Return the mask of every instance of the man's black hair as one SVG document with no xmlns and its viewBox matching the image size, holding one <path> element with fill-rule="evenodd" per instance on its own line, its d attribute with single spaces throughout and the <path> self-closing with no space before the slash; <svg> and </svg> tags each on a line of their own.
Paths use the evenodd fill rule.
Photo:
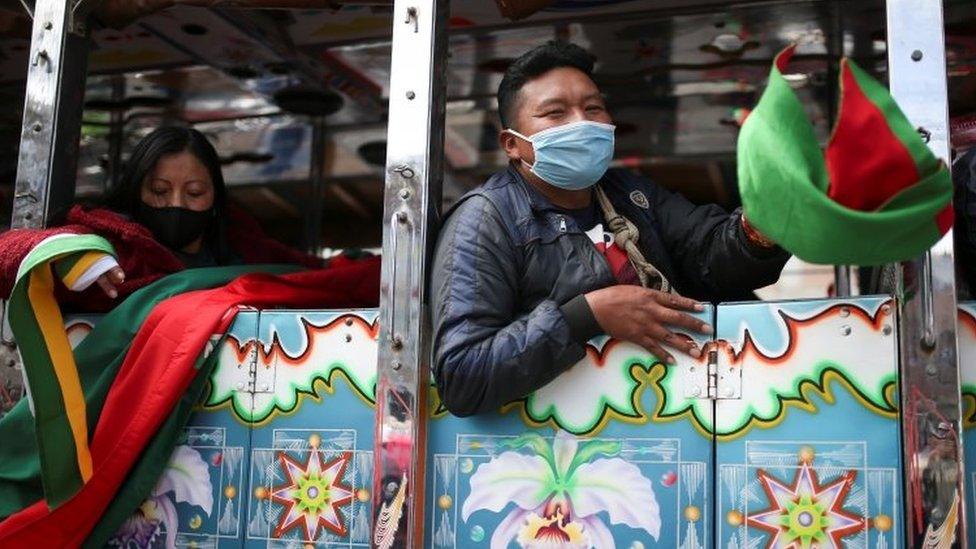
<svg viewBox="0 0 976 549">
<path fill-rule="evenodd" d="M 592 78 L 595 58 L 589 52 L 575 44 L 559 41 L 551 41 L 532 49 L 515 60 L 507 69 L 498 89 L 497 96 L 499 114 L 503 128 L 509 128 L 514 116 L 519 94 L 525 83 L 553 69 L 564 67 L 576 68 Z"/>
</svg>

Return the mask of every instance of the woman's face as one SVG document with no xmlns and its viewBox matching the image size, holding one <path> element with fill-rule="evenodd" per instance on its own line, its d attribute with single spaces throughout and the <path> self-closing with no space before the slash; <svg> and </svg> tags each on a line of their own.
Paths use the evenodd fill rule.
<svg viewBox="0 0 976 549">
<path fill-rule="evenodd" d="M 191 153 L 186 151 L 162 156 L 152 171 L 146 177 L 141 186 L 141 201 L 151 207 L 179 207 L 197 211 L 206 211 L 214 205 L 214 189 L 212 180 L 207 169 L 199 159 Z"/>
</svg>

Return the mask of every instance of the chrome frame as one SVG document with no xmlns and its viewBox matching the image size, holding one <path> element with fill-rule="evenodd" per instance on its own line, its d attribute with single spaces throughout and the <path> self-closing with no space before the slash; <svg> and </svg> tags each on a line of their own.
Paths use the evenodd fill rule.
<svg viewBox="0 0 976 549">
<path fill-rule="evenodd" d="M 427 310 L 426 267 L 431 257 L 441 199 L 446 91 L 445 82 L 448 0 L 396 0 L 394 9 L 386 175 L 377 388 L 372 547 L 422 547 L 425 480 L 424 474 L 427 408 L 429 385 L 430 328 Z"/>
<path fill-rule="evenodd" d="M 89 44 L 88 27 L 85 23 L 86 15 L 76 3 L 65 0 L 37 0 L 35 4 L 22 131 L 19 152 L 11 228 L 39 228 L 47 225 L 51 213 L 71 203 L 74 193 Z"/>
<path fill-rule="evenodd" d="M 900 265 L 898 283 L 901 416 L 906 539 L 908 546 L 920 546 L 922 539 L 949 521 L 951 511 L 957 513 L 957 526 L 945 533 L 941 543 L 926 546 L 948 546 L 954 542 L 947 536 L 954 536 L 956 546 L 966 546 L 963 452 L 961 437 L 960 381 L 956 332 L 956 306 L 952 234 L 950 230 L 926 255 Z M 928 145 L 948 165 L 949 159 L 947 81 L 942 0 L 887 0 L 887 23 L 889 83 L 892 94 L 910 120 L 929 135 Z"/>
</svg>

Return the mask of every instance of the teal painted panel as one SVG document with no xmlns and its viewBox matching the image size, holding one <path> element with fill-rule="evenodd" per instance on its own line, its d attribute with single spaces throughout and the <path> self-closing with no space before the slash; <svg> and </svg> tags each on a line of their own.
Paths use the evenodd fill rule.
<svg viewBox="0 0 976 549">
<path fill-rule="evenodd" d="M 859 298 L 855 299 L 725 305 L 719 307 L 716 336 L 720 367 L 736 371 L 742 378 L 741 398 L 716 401 L 717 546 L 730 548 L 769 547 L 871 548 L 900 546 L 902 505 L 899 430 L 896 412 L 897 351 L 895 317 L 887 298 Z"/>
<path fill-rule="evenodd" d="M 318 546 L 367 547 L 369 542 L 373 477 L 374 397 L 376 374 L 376 310 L 323 312 L 305 311 L 261 311 L 257 340 L 251 342 L 256 371 L 255 391 L 233 405 L 233 410 L 243 410 L 237 419 L 252 428 L 247 491 L 243 496 L 247 503 L 247 522 L 243 539 L 245 547 L 291 547 L 311 543 Z"/>
<path fill-rule="evenodd" d="M 679 364 L 668 368 L 637 346 L 600 337 L 589 344 L 586 358 L 535 394 L 504 407 L 499 413 L 460 419 L 436 409 L 428 428 L 426 546 L 434 548 L 540 547 L 544 539 L 568 547 L 710 547 L 711 439 L 701 426 L 712 423 L 710 402 L 685 398 L 690 370 L 704 371 L 705 359 L 695 360 L 674 352 Z M 695 335 L 701 346 L 710 339 Z M 711 321 L 711 309 L 701 316 Z"/>
</svg>

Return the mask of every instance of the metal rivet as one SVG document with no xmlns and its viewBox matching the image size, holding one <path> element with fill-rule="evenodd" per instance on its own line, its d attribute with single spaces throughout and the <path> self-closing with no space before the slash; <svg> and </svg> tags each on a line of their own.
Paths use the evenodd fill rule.
<svg viewBox="0 0 976 549">
<path fill-rule="evenodd" d="M 347 343 L 352 341 L 352 335 L 348 334 L 345 336 L 345 340 Z"/>
<path fill-rule="evenodd" d="M 843 336 L 848 336 L 852 333 L 852 329 L 849 325 L 845 325 L 841 327 L 841 332 Z"/>
<path fill-rule="evenodd" d="M 396 213 L 396 217 L 397 221 L 401 223 L 405 223 L 407 220 L 407 216 L 406 212 L 401 211 Z"/>
<path fill-rule="evenodd" d="M 400 361 L 395 361 L 392 363 L 392 367 L 394 371 L 397 371 L 401 369 L 403 365 Z"/>
<path fill-rule="evenodd" d="M 412 100 L 415 99 L 416 95 L 414 91 L 410 90 L 406 92 L 406 97 L 408 100 Z"/>
<path fill-rule="evenodd" d="M 690 372 L 695 372 L 696 370 L 697 369 L 693 366 L 692 365 L 689 369 Z"/>
<path fill-rule="evenodd" d="M 923 52 L 920 50 L 914 50 L 911 55 L 911 59 L 916 62 L 920 61 L 923 57 Z"/>
<path fill-rule="evenodd" d="M 40 132 L 43 128 L 42 124 L 40 123 L 35 123 L 34 125 L 33 123 L 32 130 L 35 132 Z"/>
<path fill-rule="evenodd" d="M 33 217 L 32 213 L 28 212 L 24 214 L 24 219 L 27 220 L 31 220 Z"/>
<path fill-rule="evenodd" d="M 353 324 L 353 320 L 350 318 L 349 318 L 345 320 L 345 325 L 348 326 L 352 326 Z"/>
<path fill-rule="evenodd" d="M 930 376 L 934 376 L 937 374 L 937 370 L 935 366 L 936 365 L 929 365 L 926 369 L 926 374 Z"/>
<path fill-rule="evenodd" d="M 400 171 L 400 173 L 404 178 L 411 179 L 415 176 L 415 173 L 411 168 L 407 167 L 403 167 Z"/>
<path fill-rule="evenodd" d="M 245 386 L 246 385 L 242 382 L 238 382 L 236 386 L 238 390 L 243 390 Z"/>
<path fill-rule="evenodd" d="M 53 26 L 52 22 L 45 22 L 44 27 L 45 30 L 50 30 L 54 27 Z"/>
<path fill-rule="evenodd" d="M 884 325 L 882 331 L 885 336 L 891 335 L 892 331 L 892 327 L 889 325 Z"/>
<path fill-rule="evenodd" d="M 398 335 L 394 335 L 392 338 L 391 343 L 392 347 L 394 350 L 398 350 L 402 348 L 403 347 L 403 343 L 402 338 Z"/>
<path fill-rule="evenodd" d="M 887 304 L 885 304 L 882 308 L 883 313 L 886 314 L 890 314 L 891 312 L 891 306 Z"/>
<path fill-rule="evenodd" d="M 404 200 L 407 200 L 411 195 L 410 190 L 406 188 L 404 188 L 399 191 L 399 197 Z"/>
<path fill-rule="evenodd" d="M 8 368 L 9 367 L 12 368 L 16 366 L 16 362 L 15 359 L 11 359 L 8 359 L 6 364 Z"/>
<path fill-rule="evenodd" d="M 844 307 L 841 309 L 840 316 L 843 317 L 847 318 L 850 314 L 850 308 L 848 307 Z"/>
</svg>

